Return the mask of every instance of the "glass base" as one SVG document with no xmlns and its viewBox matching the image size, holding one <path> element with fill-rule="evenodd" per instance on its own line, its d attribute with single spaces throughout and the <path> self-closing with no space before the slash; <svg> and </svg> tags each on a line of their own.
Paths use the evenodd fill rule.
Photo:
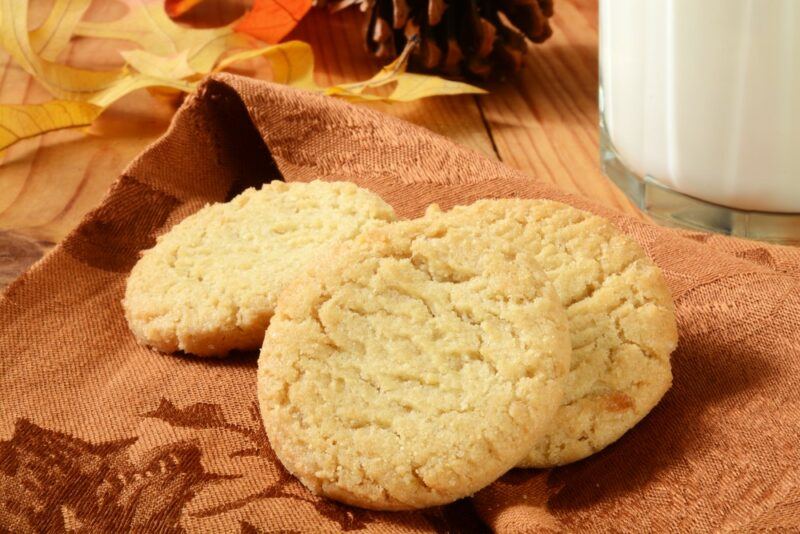
<svg viewBox="0 0 800 534">
<path fill-rule="evenodd" d="M 657 182 L 649 176 L 641 177 L 633 173 L 623 164 L 610 141 L 605 131 L 601 126 L 601 162 L 603 171 L 627 196 L 632 202 L 659 223 L 666 225 L 712 232 L 787 245 L 800 246 L 800 214 L 793 214 L 758 212 L 734 209 L 700 200 L 678 192 Z"/>
</svg>

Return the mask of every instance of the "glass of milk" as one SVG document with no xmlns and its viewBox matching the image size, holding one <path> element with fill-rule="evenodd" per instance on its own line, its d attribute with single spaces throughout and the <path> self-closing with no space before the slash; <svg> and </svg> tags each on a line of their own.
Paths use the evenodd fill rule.
<svg viewBox="0 0 800 534">
<path fill-rule="evenodd" d="M 800 0 L 600 0 L 600 94 L 602 159 L 604 170 L 639 206 L 661 222 L 778 242 L 800 244 Z"/>
</svg>

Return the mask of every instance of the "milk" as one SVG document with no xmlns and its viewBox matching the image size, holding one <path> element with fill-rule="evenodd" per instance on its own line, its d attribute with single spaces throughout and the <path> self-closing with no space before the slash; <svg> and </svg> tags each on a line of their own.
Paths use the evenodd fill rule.
<svg viewBox="0 0 800 534">
<path fill-rule="evenodd" d="M 800 0 L 600 0 L 600 46 L 601 104 L 606 130 L 622 162 L 638 176 L 648 176 L 672 189 L 706 201 L 746 210 L 800 213 Z"/>
</svg>

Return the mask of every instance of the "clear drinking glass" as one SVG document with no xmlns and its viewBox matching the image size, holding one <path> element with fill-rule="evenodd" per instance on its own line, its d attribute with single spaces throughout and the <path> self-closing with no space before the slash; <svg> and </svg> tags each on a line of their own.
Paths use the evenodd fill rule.
<svg viewBox="0 0 800 534">
<path fill-rule="evenodd" d="M 604 171 L 641 208 L 663 223 L 789 244 L 800 244 L 800 0 L 600 0 L 600 73 L 601 155 Z"/>
</svg>

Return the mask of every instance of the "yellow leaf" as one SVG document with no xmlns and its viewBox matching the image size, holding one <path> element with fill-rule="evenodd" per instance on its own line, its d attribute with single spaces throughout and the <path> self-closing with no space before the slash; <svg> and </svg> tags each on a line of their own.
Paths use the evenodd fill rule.
<svg viewBox="0 0 800 534">
<path fill-rule="evenodd" d="M 169 58 L 185 51 L 187 63 L 195 73 L 208 73 L 223 53 L 233 48 L 243 48 L 249 45 L 249 38 L 233 31 L 232 25 L 207 29 L 195 29 L 183 27 L 173 22 L 165 12 L 163 0 L 119 0 L 128 6 L 129 12 L 121 18 L 110 22 L 82 22 L 77 25 L 74 35 L 130 41 L 139 44 L 143 50 L 153 55 Z"/>
<path fill-rule="evenodd" d="M 52 11 L 42 25 L 31 33 L 27 32 L 28 1 L 0 0 L 0 43 L 13 59 L 57 99 L 44 104 L 24 105 L 0 105 L 0 150 L 22 139 L 54 130 L 88 125 L 108 106 L 120 98 L 137 89 L 158 87 L 187 92 L 193 91 L 197 84 L 179 79 L 193 73 L 187 64 L 187 50 L 166 58 L 155 56 L 149 57 L 147 51 L 128 52 L 128 61 L 141 72 L 132 72 L 126 68 L 103 71 L 95 71 L 62 65 L 41 57 L 37 51 L 55 58 L 69 41 L 69 34 L 76 26 L 86 7 L 84 0 L 55 0 Z"/>
<path fill-rule="evenodd" d="M 485 94 L 486 90 L 461 82 L 449 80 L 436 76 L 411 73 L 406 72 L 409 56 L 417 42 L 412 40 L 397 59 L 385 66 L 375 75 L 371 78 L 362 82 L 336 85 L 325 89 L 325 94 L 347 98 L 353 100 L 380 100 L 390 102 L 406 102 L 432 96 L 463 94 Z M 363 92 L 369 89 L 373 89 L 396 82 L 396 86 L 388 96 L 381 96 Z"/>
<path fill-rule="evenodd" d="M 178 80 L 192 76 L 196 72 L 188 65 L 187 58 L 188 51 L 185 50 L 171 57 L 158 56 L 143 50 L 130 50 L 121 52 L 121 54 L 128 64 L 141 73 L 147 75 L 161 78 Z"/>
<path fill-rule="evenodd" d="M 372 101 L 405 102 L 430 96 L 477 93 L 486 93 L 483 89 L 465 83 L 443 79 L 436 76 L 408 73 L 404 71 L 413 45 L 408 47 L 398 59 L 383 68 L 373 77 L 365 81 L 347 84 L 341 84 L 325 88 L 316 84 L 313 79 L 314 59 L 310 45 L 300 41 L 291 41 L 280 44 L 236 53 L 221 61 L 214 70 L 219 71 L 227 68 L 236 62 L 260 56 L 270 59 L 274 82 L 357 101 Z M 392 83 L 398 84 L 387 97 L 368 93 L 364 91 L 383 86 Z"/>
<path fill-rule="evenodd" d="M 90 125 L 104 109 L 120 98 L 135 90 L 153 87 L 169 88 L 186 92 L 192 92 L 197 84 L 181 81 L 169 80 L 138 74 L 130 74 L 120 80 L 112 86 L 96 94 L 90 102 L 55 100 L 42 104 L 0 105 L 0 151 L 22 139 L 32 137 L 56 130 Z"/>
<path fill-rule="evenodd" d="M 91 99 L 91 103 L 105 108 L 124 96 L 135 90 L 154 87 L 169 88 L 179 90 L 185 92 L 192 92 L 196 87 L 196 83 L 178 80 L 173 80 L 140 74 L 129 74 L 107 89 L 98 93 Z"/>
<path fill-rule="evenodd" d="M 76 26 L 91 3 L 91 0 L 56 0 L 45 22 L 29 35 L 31 44 L 36 53 L 45 60 L 54 61 L 69 43 Z"/>
<path fill-rule="evenodd" d="M 324 88 L 314 82 L 314 56 L 308 43 L 293 41 L 263 48 L 242 50 L 220 61 L 220 57 L 231 49 L 248 47 L 250 39 L 234 30 L 232 25 L 210 29 L 189 29 L 176 25 L 165 13 L 162 0 L 120 0 L 129 7 L 128 13 L 116 21 L 102 23 L 80 21 L 91 0 L 54 0 L 52 9 L 44 23 L 31 33 L 27 30 L 28 0 L 0 0 L 0 43 L 20 66 L 38 80 L 57 100 L 45 104 L 0 106 L 0 150 L 21 139 L 57 129 L 87 125 L 114 101 L 138 89 L 191 92 L 196 88 L 196 75 L 228 68 L 236 62 L 261 56 L 271 61 L 273 81 L 325 94 L 363 101 L 406 101 L 436 95 L 484 92 L 479 88 L 433 76 L 405 73 L 406 67 L 414 42 L 410 44 L 399 58 L 366 81 Z M 70 41 L 71 35 L 126 40 L 139 44 L 140 49 L 121 52 L 130 67 L 101 71 L 75 68 L 53 62 Z M 393 83 L 395 87 L 388 96 L 380 96 L 367 91 Z M 296 5 L 305 5 L 308 0 L 297 0 Z"/>
<path fill-rule="evenodd" d="M 251 49 L 236 53 L 224 59 L 213 70 L 217 72 L 225 69 L 237 62 L 261 56 L 269 60 L 271 64 L 274 82 L 310 90 L 320 90 L 313 80 L 314 59 L 311 47 L 306 43 L 299 41 L 291 41 L 277 45 L 273 45 L 257 49 Z"/>
<path fill-rule="evenodd" d="M 464 94 L 487 94 L 485 90 L 465 83 L 446 79 L 436 76 L 411 73 L 405 72 L 396 76 L 397 86 L 386 99 L 390 101 L 406 102 L 432 96 L 438 96 Z"/>
<path fill-rule="evenodd" d="M 51 62 L 38 56 L 33 49 L 28 36 L 27 23 L 27 1 L 13 0 L 0 0 L 0 44 L 24 70 L 33 76 L 56 98 L 66 100 L 88 100 L 98 91 L 107 89 L 126 74 L 124 69 L 105 71 L 96 71 L 75 68 Z"/>
<path fill-rule="evenodd" d="M 102 107 L 87 103 L 71 101 L 53 101 L 42 104 L 7 105 L 0 105 L 0 151 L 20 140 L 40 135 L 44 133 L 60 129 L 77 127 L 89 125 L 102 112 Z"/>
</svg>

